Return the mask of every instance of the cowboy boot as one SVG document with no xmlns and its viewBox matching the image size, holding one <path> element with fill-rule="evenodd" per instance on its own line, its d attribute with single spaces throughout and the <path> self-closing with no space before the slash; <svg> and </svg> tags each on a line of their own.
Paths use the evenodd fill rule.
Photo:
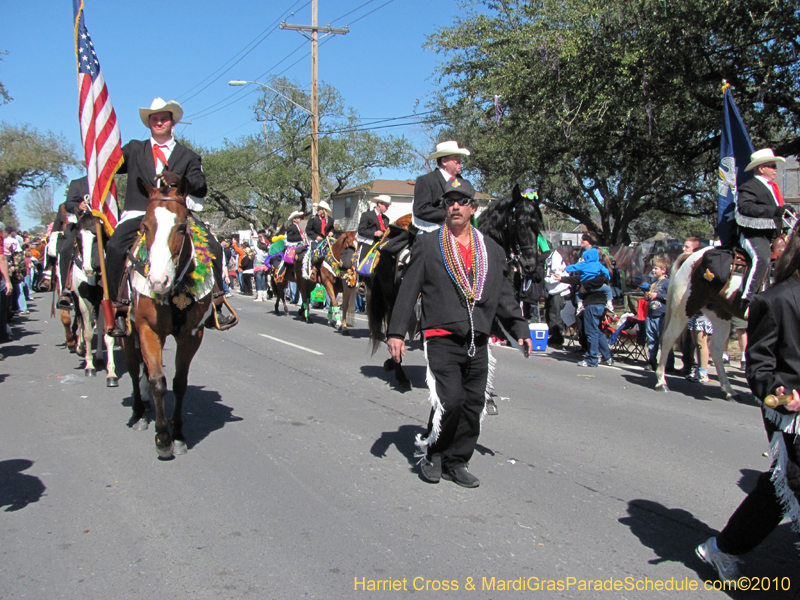
<svg viewBox="0 0 800 600">
<path fill-rule="evenodd" d="M 112 337 L 120 338 L 125 337 L 129 334 L 128 319 L 129 308 L 130 304 L 128 299 L 117 301 L 112 303 L 115 310 L 115 319 L 111 328 L 107 330 L 107 334 Z"/>
<path fill-rule="evenodd" d="M 213 310 L 212 314 L 205 320 L 205 327 L 209 329 L 217 329 L 221 331 L 227 330 L 238 324 L 238 317 L 226 300 L 224 291 L 220 290 L 218 284 L 215 283 L 212 294 Z M 226 315 L 222 313 L 222 308 L 223 304 L 231 310 L 232 314 Z"/>
</svg>

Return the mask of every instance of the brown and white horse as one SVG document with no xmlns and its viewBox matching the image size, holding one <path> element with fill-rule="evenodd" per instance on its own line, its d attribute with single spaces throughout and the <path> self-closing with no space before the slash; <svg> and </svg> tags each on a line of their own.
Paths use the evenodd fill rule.
<svg viewBox="0 0 800 600">
<path fill-rule="evenodd" d="M 162 459 L 172 458 L 174 454 L 186 454 L 187 448 L 183 432 L 182 407 L 188 384 L 188 373 L 193 358 L 202 343 L 205 319 L 213 314 L 212 295 L 211 290 L 198 298 L 188 294 L 184 276 L 189 277 L 196 265 L 195 252 L 187 220 L 188 212 L 185 203 L 187 187 L 184 179 L 177 188 L 154 188 L 139 179 L 137 183 L 141 193 L 150 199 L 142 224 L 143 239 L 139 242 L 146 245 L 148 255 L 145 280 L 153 294 L 149 295 L 134 290 L 131 305 L 133 331 L 123 341 L 127 366 L 133 385 L 133 428 L 139 430 L 147 429 L 145 406 L 139 386 L 139 371 L 141 362 L 145 366 L 155 407 L 156 450 Z M 162 354 L 164 343 L 170 334 L 176 339 L 175 375 L 173 379 L 174 407 L 169 424 L 166 417 L 164 401 L 167 389 L 166 380 L 162 367 Z"/>
<path fill-rule="evenodd" d="M 666 364 L 669 352 L 686 327 L 690 318 L 701 311 L 706 315 L 713 325 L 713 334 L 710 338 L 709 350 L 715 366 L 721 388 L 725 392 L 727 400 L 734 400 L 738 396 L 731 387 L 723 363 L 723 352 L 729 336 L 732 316 L 743 317 L 741 302 L 742 274 L 732 274 L 724 286 L 720 289 L 719 285 L 704 278 L 701 267 L 703 255 L 713 248 L 709 247 L 690 254 L 683 254 L 676 261 L 672 268 L 666 306 L 665 321 L 661 341 L 661 349 L 658 366 L 656 371 L 657 379 L 656 390 L 669 392 L 665 377 Z"/>
<path fill-rule="evenodd" d="M 344 269 L 342 264 L 343 254 L 347 249 L 355 251 L 357 244 L 355 240 L 357 232 L 344 232 L 330 247 L 330 251 L 318 270 L 317 279 L 325 288 L 331 303 L 331 307 L 328 313 L 328 323 L 347 333 L 346 313 L 351 302 L 355 302 L 355 274 L 354 269 Z M 303 266 L 302 261 L 296 259 L 294 265 L 294 274 L 302 298 L 301 302 L 300 317 L 311 324 L 310 301 L 310 294 L 315 282 L 304 278 L 302 272 Z M 343 295 L 343 305 L 339 307 L 337 295 L 340 290 Z M 343 283 L 343 277 L 348 277 L 352 271 L 352 280 L 347 283 Z M 336 270 L 340 271 L 339 275 L 334 274 Z"/>
</svg>

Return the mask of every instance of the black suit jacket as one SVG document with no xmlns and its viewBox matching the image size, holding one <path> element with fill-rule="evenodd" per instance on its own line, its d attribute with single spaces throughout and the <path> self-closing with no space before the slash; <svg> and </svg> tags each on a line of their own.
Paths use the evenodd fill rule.
<svg viewBox="0 0 800 600">
<path fill-rule="evenodd" d="M 323 236 L 322 230 L 322 222 L 317 214 L 308 221 L 305 230 L 309 243 L 314 242 L 317 237 L 323 237 L 328 235 L 333 235 L 334 227 L 334 221 L 332 217 L 326 217 L 325 235 Z"/>
<path fill-rule="evenodd" d="M 445 180 L 438 166 L 433 172 L 420 176 L 415 182 L 412 212 L 414 219 L 421 219 L 428 222 L 438 224 L 444 223 L 447 211 L 441 201 L 445 187 Z"/>
<path fill-rule="evenodd" d="M 362 213 L 357 231 L 358 238 L 364 238 L 358 240 L 365 243 L 373 244 L 377 239 L 374 235 L 375 232 L 381 229 L 379 224 L 378 215 L 375 210 L 370 210 Z M 389 226 L 389 219 L 385 214 L 380 216 L 385 228 Z"/>
<path fill-rule="evenodd" d="M 124 210 L 136 210 L 145 211 L 147 207 L 147 199 L 140 194 L 137 185 L 137 178 L 141 178 L 151 185 L 155 185 L 156 172 L 150 139 L 146 140 L 132 140 L 122 148 L 124 161 L 118 172 L 119 174 L 127 173 L 128 177 Z M 202 170 L 201 159 L 199 155 L 177 142 L 168 160 L 167 170 L 186 178 L 188 183 L 188 194 L 200 198 L 205 197 L 207 190 L 206 178 Z"/>
<path fill-rule="evenodd" d="M 70 182 L 67 193 L 67 198 L 65 203 L 65 207 L 67 211 L 78 216 L 79 211 L 78 207 L 89 193 L 88 181 L 88 177 L 85 176 L 71 181 Z"/>
<path fill-rule="evenodd" d="M 466 337 L 470 330 L 470 320 L 465 298 L 452 281 L 445 267 L 437 232 L 417 237 L 412 249 L 410 261 L 399 290 L 388 331 L 389 336 L 403 337 L 418 297 L 422 294 L 422 329 L 441 328 Z M 507 330 L 518 339 L 528 338 L 529 332 L 507 275 L 505 254 L 498 244 L 486 236 L 484 240 L 487 248 L 488 266 L 486 279 L 481 300 L 476 303 L 473 313 L 475 333 L 490 335 L 492 322 L 496 316 Z"/>
<path fill-rule="evenodd" d="M 303 235 L 301 231 L 300 226 L 294 223 L 290 223 L 286 228 L 286 238 L 287 242 L 292 243 L 298 243 L 303 241 Z"/>
<path fill-rule="evenodd" d="M 749 307 L 747 360 L 746 372 L 748 383 L 752 391 L 759 400 L 763 400 L 767 395 L 775 393 L 776 387 L 785 386 L 787 394 L 796 389 L 800 390 L 800 356 L 797 351 L 800 346 L 800 281 L 793 276 L 752 297 Z M 777 407 L 778 412 L 788 413 L 781 407 Z"/>
<path fill-rule="evenodd" d="M 736 214 L 736 222 L 742 229 L 742 233 L 747 237 L 758 235 L 771 237 L 775 230 L 780 230 L 782 225 L 781 220 L 784 213 L 784 207 L 778 206 L 771 192 L 763 182 L 754 177 L 739 187 Z"/>
</svg>

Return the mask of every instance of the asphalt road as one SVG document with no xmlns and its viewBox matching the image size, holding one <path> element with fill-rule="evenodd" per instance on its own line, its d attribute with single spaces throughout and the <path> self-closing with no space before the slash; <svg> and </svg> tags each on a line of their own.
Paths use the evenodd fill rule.
<svg viewBox="0 0 800 600">
<path fill-rule="evenodd" d="M 227 333 L 209 332 L 193 364 L 185 417 L 189 453 L 170 461 L 157 460 L 152 429 L 139 433 L 128 428 L 132 389 L 118 349 L 120 388 L 106 389 L 104 377 L 84 378 L 76 357 L 65 350 L 60 322 L 49 317 L 49 296 L 39 296 L 29 317 L 14 325 L 15 341 L 0 347 L 0 509 L 0 599 L 219 598 L 370 598 L 407 597 L 502 598 L 519 596 L 549 598 L 751 597 L 753 593 L 706 591 L 703 583 L 713 584 L 712 572 L 694 554 L 694 546 L 720 530 L 761 471 L 768 468 L 766 437 L 752 396 L 739 404 L 724 402 L 719 387 L 671 379 L 672 393 L 654 392 L 654 375 L 628 363 L 617 368 L 577 369 L 578 354 L 552 350 L 526 359 L 517 350 L 499 347 L 496 386 L 501 414 L 487 418 L 470 470 L 482 480 L 479 489 L 464 489 L 446 481 L 434 486 L 419 479 L 412 440 L 428 420 L 423 352 L 415 345 L 405 361 L 415 388 L 403 393 L 382 370 L 385 348 L 371 358 L 362 319 L 347 339 L 325 325 L 320 311 L 313 326 L 266 312 L 273 306 L 235 297 L 242 323 Z M 792 590 L 800 587 L 800 564 L 787 523 L 746 559 L 744 571 L 772 588 L 758 598 L 786 597 L 773 591 L 791 578 Z M 173 369 L 174 343 L 164 351 L 169 382 Z M 598 592 L 579 589 L 584 582 L 623 589 Z M 697 587 L 697 591 L 653 591 L 656 585 Z M 742 389 L 741 372 L 731 368 L 734 385 Z"/>
</svg>

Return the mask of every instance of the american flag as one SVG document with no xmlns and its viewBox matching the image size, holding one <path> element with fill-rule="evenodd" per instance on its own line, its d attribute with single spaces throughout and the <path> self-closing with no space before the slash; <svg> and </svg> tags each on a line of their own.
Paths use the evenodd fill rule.
<svg viewBox="0 0 800 600">
<path fill-rule="evenodd" d="M 103 219 L 108 234 L 112 233 L 118 221 L 118 208 L 114 176 L 123 161 L 119 129 L 116 117 L 92 42 L 84 22 L 83 0 L 73 0 L 74 10 L 75 41 L 78 77 L 79 101 L 79 116 L 82 142 L 84 149 L 92 211 L 94 215 Z"/>
</svg>

